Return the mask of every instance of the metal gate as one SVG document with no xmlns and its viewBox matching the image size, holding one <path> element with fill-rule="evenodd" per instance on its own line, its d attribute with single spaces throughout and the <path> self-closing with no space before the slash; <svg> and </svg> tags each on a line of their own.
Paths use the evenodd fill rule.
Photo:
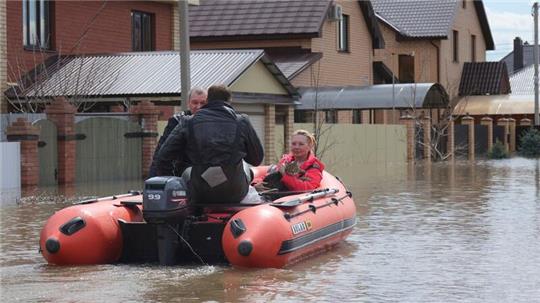
<svg viewBox="0 0 540 303">
<path fill-rule="evenodd" d="M 76 131 L 78 139 L 76 147 L 77 151 L 76 162 L 76 182 L 101 181 L 109 180 L 113 181 L 139 179 L 141 178 L 142 147 L 141 128 L 138 124 L 123 119 L 106 117 L 91 117 L 76 124 Z"/>
<path fill-rule="evenodd" d="M 455 153 L 456 157 L 468 157 L 469 136 L 468 133 L 469 126 L 467 125 L 455 125 L 454 127 Z"/>
<path fill-rule="evenodd" d="M 478 155 L 483 155 L 487 154 L 488 150 L 488 127 L 485 125 L 474 125 L 475 137 L 475 154 Z"/>
<path fill-rule="evenodd" d="M 493 128 L 493 143 L 495 143 L 498 141 L 503 144 L 505 143 L 505 127 L 503 126 L 494 125 Z"/>
<path fill-rule="evenodd" d="M 43 119 L 36 122 L 34 124 L 40 127 L 40 132 L 38 144 L 39 174 L 39 186 L 48 185 L 53 185 L 57 184 L 57 156 L 58 158 L 57 149 L 57 126 L 50 120 Z"/>
<path fill-rule="evenodd" d="M 421 126 L 416 125 L 418 126 L 415 126 L 415 139 L 414 137 L 415 143 L 415 157 L 416 159 L 420 159 L 424 158 L 424 128 Z"/>
</svg>

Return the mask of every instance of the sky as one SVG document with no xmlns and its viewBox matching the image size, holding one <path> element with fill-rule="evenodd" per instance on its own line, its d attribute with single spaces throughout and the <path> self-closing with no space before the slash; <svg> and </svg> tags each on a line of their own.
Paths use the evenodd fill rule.
<svg viewBox="0 0 540 303">
<path fill-rule="evenodd" d="M 523 41 L 527 41 L 532 45 L 534 42 L 534 38 L 532 10 L 532 4 L 536 1 L 528 0 L 483 0 L 486 11 L 490 27 L 495 43 L 495 51 L 487 51 L 486 61 L 497 61 L 513 50 L 513 41 L 516 36 L 520 36 Z"/>
</svg>

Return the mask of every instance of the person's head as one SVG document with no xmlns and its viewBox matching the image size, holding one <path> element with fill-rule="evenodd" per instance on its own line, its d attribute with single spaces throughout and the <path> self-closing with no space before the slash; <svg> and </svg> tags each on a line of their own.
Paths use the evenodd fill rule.
<svg viewBox="0 0 540 303">
<path fill-rule="evenodd" d="M 297 130 L 291 135 L 290 150 L 294 157 L 299 160 L 306 160 L 308 156 L 310 151 L 312 150 L 315 145 L 315 137 L 309 132 L 305 130 Z"/>
<path fill-rule="evenodd" d="M 221 101 L 230 102 L 232 97 L 232 94 L 230 90 L 224 85 L 212 85 L 208 90 L 208 102 L 217 101 Z"/>
<path fill-rule="evenodd" d="M 205 90 L 201 88 L 197 87 L 194 87 L 196 88 L 192 88 L 189 92 L 188 99 L 188 107 L 192 114 L 194 114 L 203 106 L 207 103 L 207 94 Z"/>
</svg>

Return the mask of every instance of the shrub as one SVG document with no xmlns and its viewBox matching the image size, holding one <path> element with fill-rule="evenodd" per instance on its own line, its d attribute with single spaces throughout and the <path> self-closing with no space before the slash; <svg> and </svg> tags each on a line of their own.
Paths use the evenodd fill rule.
<svg viewBox="0 0 540 303">
<path fill-rule="evenodd" d="M 540 131 L 536 129 L 532 128 L 520 137 L 520 141 L 521 143 L 520 154 L 525 157 L 540 157 Z"/>
<path fill-rule="evenodd" d="M 503 143 L 502 143 L 498 140 L 493 144 L 492 148 L 488 151 L 488 158 L 493 159 L 501 159 L 508 158 L 508 156 L 509 156 Z"/>
</svg>

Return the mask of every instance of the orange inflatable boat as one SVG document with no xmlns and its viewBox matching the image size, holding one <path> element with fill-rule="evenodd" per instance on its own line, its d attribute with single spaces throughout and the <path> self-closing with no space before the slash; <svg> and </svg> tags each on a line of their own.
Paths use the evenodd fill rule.
<svg viewBox="0 0 540 303">
<path fill-rule="evenodd" d="M 189 262 L 214 263 L 227 263 L 242 267 L 284 267 L 331 248 L 346 238 L 356 223 L 356 209 L 352 196 L 337 178 L 324 171 L 321 188 L 306 192 L 281 192 L 271 191 L 264 193 L 256 201 L 239 204 L 202 204 L 190 205 L 187 198 L 185 182 L 179 177 L 157 177 L 146 180 L 144 191 L 84 201 L 56 212 L 46 223 L 40 235 L 40 250 L 46 260 L 52 264 L 62 265 L 146 262 L 158 262 L 164 266 Z M 268 167 L 253 167 L 255 183 L 265 176 Z"/>
</svg>

